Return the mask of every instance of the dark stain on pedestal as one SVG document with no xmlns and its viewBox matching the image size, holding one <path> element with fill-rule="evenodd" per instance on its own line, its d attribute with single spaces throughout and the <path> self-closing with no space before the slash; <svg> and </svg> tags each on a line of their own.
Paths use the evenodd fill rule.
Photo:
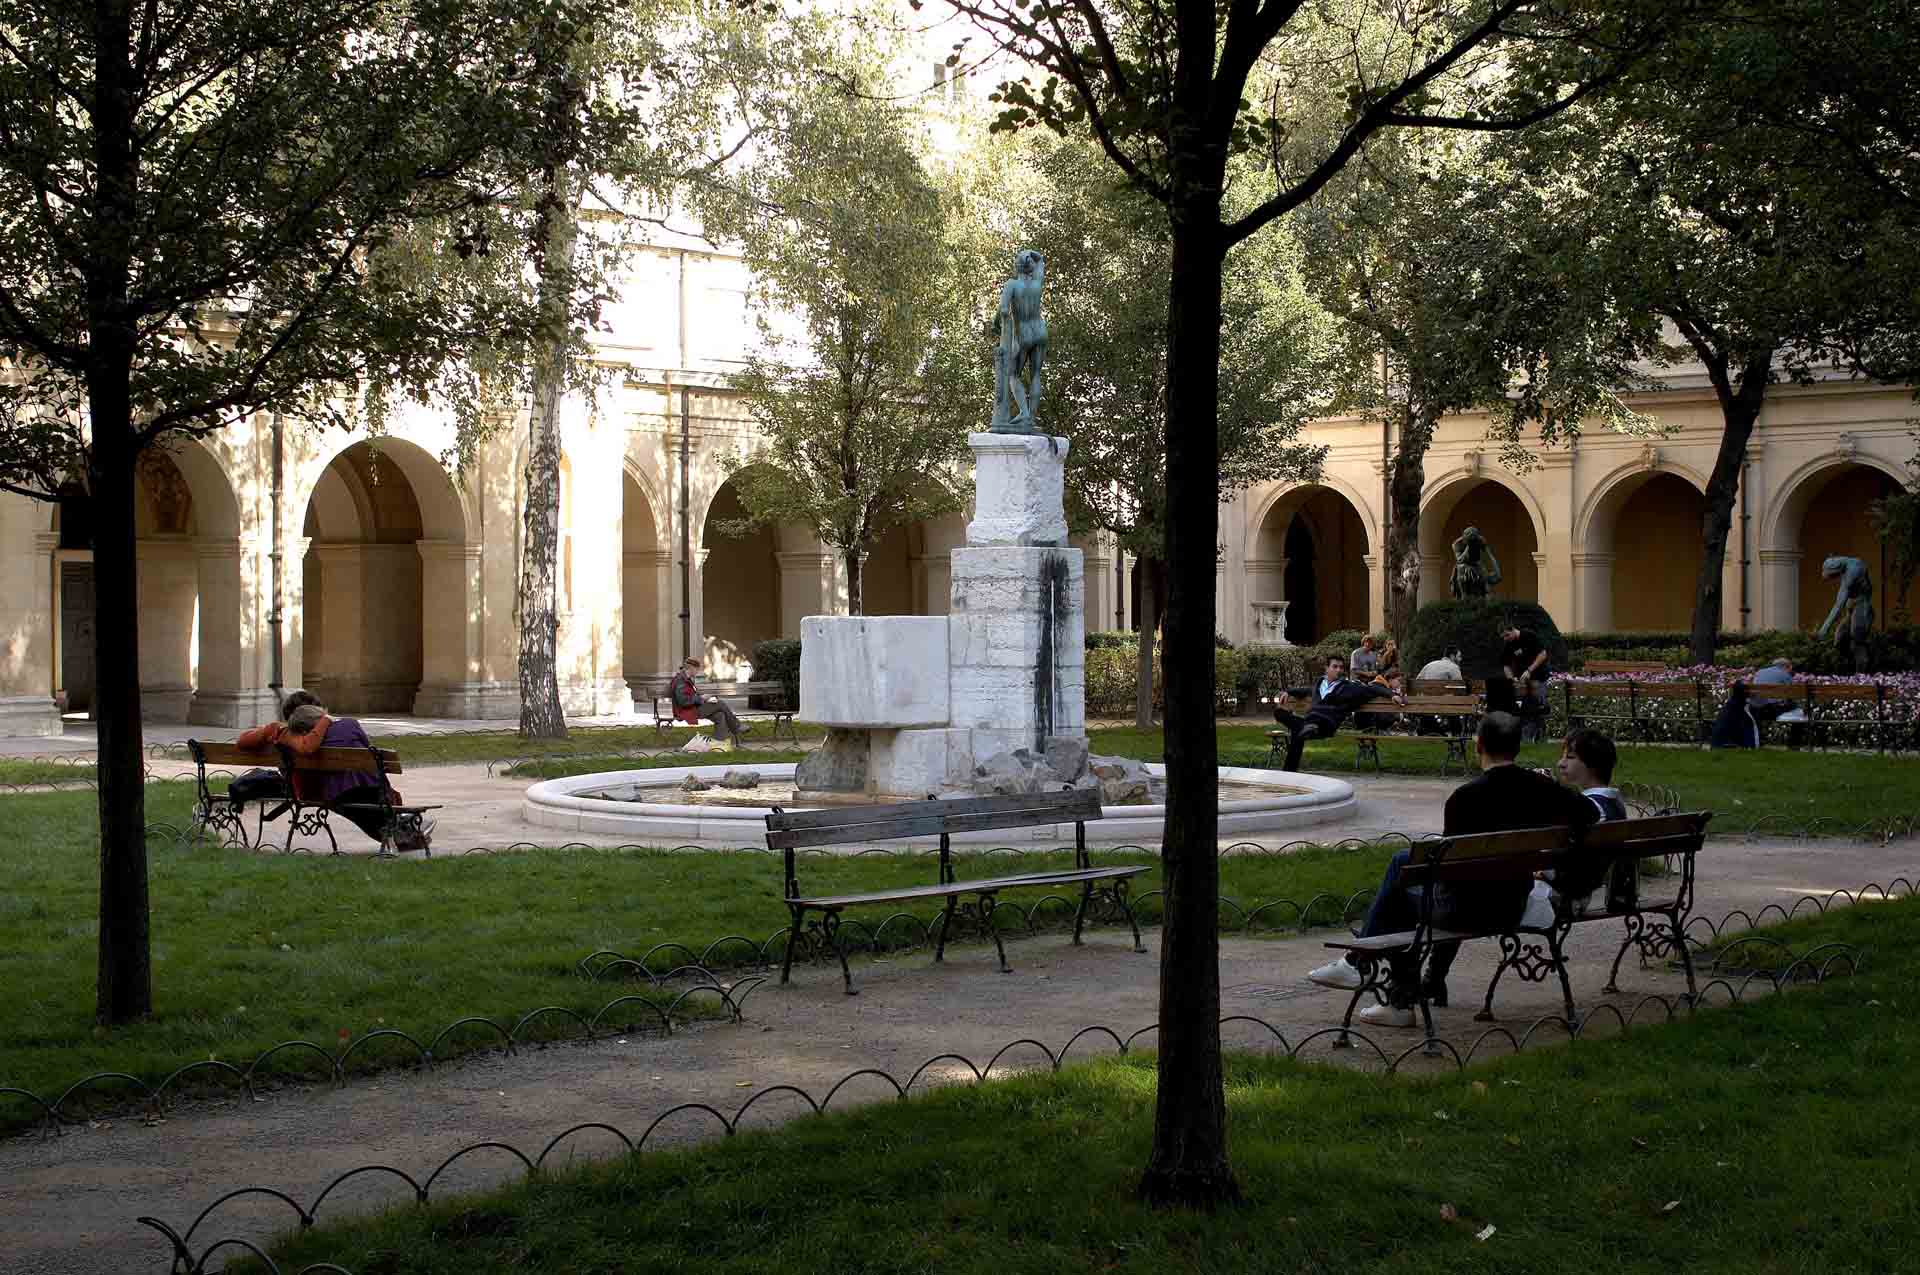
<svg viewBox="0 0 1920 1275">
<path fill-rule="evenodd" d="M 1041 559 L 1038 590 L 1041 623 L 1034 678 L 1034 755 L 1044 755 L 1047 737 L 1055 733 L 1057 677 L 1057 635 L 1066 628 L 1068 565 L 1064 555 L 1049 551 Z"/>
</svg>

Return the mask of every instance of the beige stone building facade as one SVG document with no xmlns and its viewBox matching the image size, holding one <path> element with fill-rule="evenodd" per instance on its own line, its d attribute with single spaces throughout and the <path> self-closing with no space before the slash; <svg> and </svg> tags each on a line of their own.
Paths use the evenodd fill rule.
<svg viewBox="0 0 1920 1275">
<path fill-rule="evenodd" d="M 414 408 L 379 439 L 282 427 L 276 480 L 274 421 L 265 417 L 148 458 L 139 481 L 140 672 L 148 718 L 236 726 L 272 717 L 276 690 L 307 686 L 338 711 L 503 719 L 517 715 L 515 591 L 525 426 L 503 432 L 463 474 L 442 466 L 453 442 L 448 419 Z M 740 509 L 727 460 L 754 451 L 756 432 L 725 385 L 752 331 L 744 266 L 700 241 L 667 241 L 637 253 L 632 284 L 599 351 L 611 379 L 593 402 L 572 403 L 563 436 L 560 656 L 564 702 L 574 713 L 632 712 L 631 686 L 696 651 L 724 678 L 743 669 L 756 640 L 798 636 L 802 616 L 844 611 L 845 585 L 835 556 L 799 527 L 727 534 Z M 1423 515 L 1423 598 L 1445 595 L 1451 539 L 1468 523 L 1485 531 L 1507 573 L 1498 594 L 1542 602 L 1566 630 L 1682 628 L 1689 620 L 1703 486 L 1717 447 L 1719 414 L 1705 383 L 1684 373 L 1638 405 L 1673 428 L 1656 442 L 1597 432 L 1515 474 L 1503 468 L 1476 417 L 1447 421 L 1430 455 Z M 1865 504 L 1901 481 L 1913 448 L 1907 392 L 1838 383 L 1773 391 L 1749 454 L 1726 572 L 1728 628 L 1811 627 L 1824 615 L 1832 594 L 1817 575 L 1823 555 L 1849 553 L 1874 565 L 1883 617 L 1890 607 L 1882 550 L 1867 525 Z M 1254 488 L 1223 507 L 1218 587 L 1221 632 L 1239 642 L 1256 637 L 1256 602 L 1287 600 L 1287 636 L 1302 643 L 1338 628 L 1379 627 L 1383 613 L 1381 432 L 1377 421 L 1323 421 L 1311 434 L 1331 448 L 1322 483 Z M 94 612 L 85 499 L 57 507 L 0 494 L 0 733 L 51 733 L 90 704 L 92 626 L 125 621 Z M 868 559 L 864 589 L 871 614 L 940 614 L 947 608 L 949 551 L 965 539 L 960 513 L 895 532 Z M 1089 627 L 1127 627 L 1135 622 L 1133 567 L 1098 538 L 1077 541 L 1085 552 Z"/>
</svg>

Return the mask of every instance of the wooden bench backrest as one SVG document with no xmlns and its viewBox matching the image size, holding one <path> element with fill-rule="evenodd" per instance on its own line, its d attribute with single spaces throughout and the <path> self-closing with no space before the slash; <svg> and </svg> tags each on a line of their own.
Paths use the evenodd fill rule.
<svg viewBox="0 0 1920 1275">
<path fill-rule="evenodd" d="M 261 749 L 243 749 L 232 743 L 197 741 L 189 740 L 189 750 L 197 762 L 214 765 L 277 768 L 280 762 L 279 754 L 271 748 Z"/>
<path fill-rule="evenodd" d="M 1465 681 L 1436 680 L 1428 679 L 1414 679 L 1405 683 L 1408 695 L 1437 696 L 1448 696 L 1466 698 L 1473 697 L 1471 684 Z"/>
<path fill-rule="evenodd" d="M 792 812 L 776 811 L 766 817 L 766 840 L 770 850 L 835 845 L 1037 825 L 1069 820 L 1078 822 L 1102 817 L 1100 790 L 1089 788 L 1053 793 L 868 805 L 833 806 L 817 810 Z"/>
<path fill-rule="evenodd" d="M 381 765 L 388 774 L 403 772 L 397 751 L 386 749 L 366 749 L 354 747 L 324 747 L 309 755 L 292 754 L 294 769 L 304 771 L 341 772 L 371 772 L 373 768 L 370 753 L 378 752 Z"/>
<path fill-rule="evenodd" d="M 1560 826 L 1458 836 L 1427 842 L 1416 842 L 1409 862 L 1410 878 L 1415 882 L 1425 879 L 1448 881 L 1508 881 L 1525 877 L 1553 863 L 1553 856 L 1571 845 L 1572 829 Z"/>
<path fill-rule="evenodd" d="M 1477 699 L 1469 696 L 1455 695 L 1409 695 L 1404 706 L 1389 700 L 1380 701 L 1380 711 L 1456 715 L 1476 714 L 1480 711 Z"/>
<path fill-rule="evenodd" d="M 1661 699 L 1680 699 L 1693 700 L 1701 698 L 1704 693 L 1702 689 L 1703 683 L 1690 682 L 1641 682 L 1633 684 L 1633 693 L 1640 698 Z"/>
<path fill-rule="evenodd" d="M 1622 680 L 1606 682 L 1582 682 L 1566 681 L 1561 683 L 1565 695 L 1578 698 L 1626 697 L 1633 693 L 1636 683 Z"/>
<path fill-rule="evenodd" d="M 1712 815 L 1710 810 L 1635 818 L 1599 823 L 1588 829 L 1581 840 L 1582 848 L 1589 851 L 1605 852 L 1614 857 L 1652 857 L 1698 849 Z"/>
<path fill-rule="evenodd" d="M 1649 674 L 1667 673 L 1671 671 L 1668 665 L 1662 661 L 1588 660 L 1584 666 L 1584 672 L 1588 675 L 1601 676 L 1638 673 Z"/>
</svg>

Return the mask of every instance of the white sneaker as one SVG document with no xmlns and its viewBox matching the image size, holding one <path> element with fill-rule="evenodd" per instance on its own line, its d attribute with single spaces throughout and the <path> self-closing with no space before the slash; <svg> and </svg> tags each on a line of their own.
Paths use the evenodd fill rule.
<svg viewBox="0 0 1920 1275">
<path fill-rule="evenodd" d="M 1309 972 L 1306 977 L 1309 981 L 1322 986 L 1339 990 L 1352 991 L 1362 987 L 1363 978 L 1357 968 L 1343 958 L 1338 958 Z"/>
<path fill-rule="evenodd" d="M 1357 1016 L 1360 1021 L 1371 1026 L 1394 1028 L 1412 1028 L 1415 1024 L 1414 1009 L 1389 1005 L 1372 1005 L 1360 1010 Z"/>
</svg>

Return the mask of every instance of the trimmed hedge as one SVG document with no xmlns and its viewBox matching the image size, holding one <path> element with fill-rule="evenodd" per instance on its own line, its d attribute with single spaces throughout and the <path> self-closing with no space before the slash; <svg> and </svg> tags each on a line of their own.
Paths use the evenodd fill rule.
<svg viewBox="0 0 1920 1275">
<path fill-rule="evenodd" d="M 785 684 L 788 706 L 797 711 L 800 702 L 799 693 L 801 642 L 797 639 L 770 639 L 756 643 L 752 649 L 752 662 L 754 680 L 776 680 Z M 765 705 L 750 701 L 752 707 L 761 707 Z"/>
<path fill-rule="evenodd" d="M 1506 600 L 1457 601 L 1443 600 L 1423 605 L 1416 613 L 1402 647 L 1402 667 L 1415 673 L 1425 664 L 1457 648 L 1462 653 L 1462 674 L 1476 681 L 1501 674 L 1502 628 L 1511 626 L 1533 631 L 1547 648 L 1551 668 L 1562 672 L 1569 667 L 1568 645 L 1547 611 L 1536 604 Z"/>
</svg>

